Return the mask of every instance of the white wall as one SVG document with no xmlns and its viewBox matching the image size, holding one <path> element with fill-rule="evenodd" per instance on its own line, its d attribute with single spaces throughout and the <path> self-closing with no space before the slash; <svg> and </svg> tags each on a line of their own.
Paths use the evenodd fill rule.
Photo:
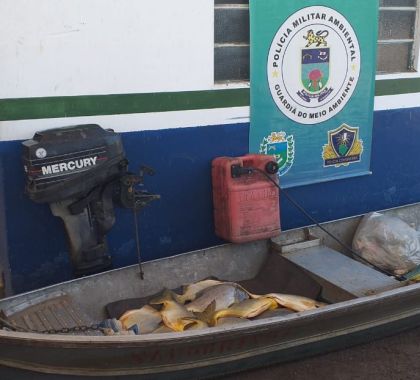
<svg viewBox="0 0 420 380">
<path fill-rule="evenodd" d="M 213 86 L 213 0 L 0 0 L 0 98 L 8 98 L 154 92 L 208 89 Z"/>
<path fill-rule="evenodd" d="M 110 128 L 117 132 L 127 132 L 145 130 L 154 130 L 203 126 L 232 124 L 249 122 L 249 107 L 237 107 L 233 108 L 211 109 L 198 110 L 135 114 L 115 115 L 62 118 L 9 121 L 0 121 L 0 141 L 4 141 L 26 139 L 32 138 L 35 132 L 42 130 L 70 125 L 96 123 L 105 128 Z"/>
<path fill-rule="evenodd" d="M 25 98 L 32 97 L 163 92 L 214 89 L 213 74 L 214 16 L 214 0 L 0 0 L 0 98 Z M 31 138 L 36 130 L 81 123 L 96 123 L 119 132 L 249 122 L 249 106 L 236 108 L 121 115 L 15 121 L 0 121 L 0 141 Z M 418 107 L 420 103 L 420 93 L 377 97 L 375 101 L 375 110 Z M 412 73 L 378 77 L 381 78 L 413 77 Z"/>
</svg>

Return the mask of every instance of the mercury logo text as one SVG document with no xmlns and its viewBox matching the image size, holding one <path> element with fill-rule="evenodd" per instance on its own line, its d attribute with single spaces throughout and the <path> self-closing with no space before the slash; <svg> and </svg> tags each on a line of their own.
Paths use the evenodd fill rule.
<svg viewBox="0 0 420 380">
<path fill-rule="evenodd" d="M 45 175 L 54 174 L 81 169 L 92 166 L 95 166 L 98 157 L 96 155 L 95 157 L 91 157 L 65 162 L 58 163 L 46 166 L 42 166 L 42 174 Z"/>
</svg>

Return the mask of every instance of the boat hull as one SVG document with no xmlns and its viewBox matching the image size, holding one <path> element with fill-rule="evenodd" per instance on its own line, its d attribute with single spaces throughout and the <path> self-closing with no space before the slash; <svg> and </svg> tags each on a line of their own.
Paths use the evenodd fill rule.
<svg viewBox="0 0 420 380">
<path fill-rule="evenodd" d="M 99 337 L 40 336 L 36 334 L 24 334 L 24 338 L 13 332 L 0 332 L 0 365 L 13 368 L 14 376 L 23 376 L 28 371 L 41 373 L 38 377 L 47 379 L 49 374 L 54 374 L 54 380 L 61 374 L 63 379 L 70 375 L 75 378 L 115 376 L 125 378 L 166 379 L 185 379 L 197 377 L 210 377 L 286 361 L 294 360 L 372 340 L 402 331 L 420 324 L 420 286 L 413 285 L 388 292 L 379 295 L 345 302 L 320 309 L 284 317 L 251 322 L 231 328 L 214 328 L 197 333 L 191 332 L 143 336 L 105 338 Z"/>
<path fill-rule="evenodd" d="M 61 379 L 78 380 L 95 378 L 124 379 L 178 379 L 207 378 L 298 359 L 358 344 L 394 334 L 420 325 L 420 284 L 407 285 L 398 283 L 396 289 L 364 293 L 370 295 L 343 299 L 322 308 L 288 315 L 254 320 L 227 327 L 219 326 L 201 330 L 188 330 L 182 333 L 150 334 L 135 336 L 82 336 L 23 333 L 0 330 L 0 379 Z M 98 321 L 108 317 L 104 308 L 111 303 L 148 296 L 167 288 L 172 289 L 212 276 L 229 281 L 241 282 L 259 278 L 270 256 L 279 254 L 270 242 L 261 241 L 240 245 L 232 244 L 186 253 L 178 256 L 144 263 L 145 281 L 140 281 L 136 265 L 59 284 L 32 292 L 0 300 L 0 308 L 12 315 L 31 305 L 59 294 L 64 294 L 93 320 Z M 281 260 L 271 273 L 269 286 L 279 286 L 294 281 L 300 284 L 308 277 L 309 284 L 316 279 L 287 261 L 281 254 Z M 331 222 L 329 228 L 344 238 L 347 244 L 351 244 L 352 231 L 357 227 L 358 219 L 353 219 Z M 295 230 L 281 233 L 285 243 L 298 241 L 308 235 L 307 231 Z M 389 211 L 408 216 L 407 221 L 420 219 L 420 207 Z M 330 283 L 322 281 L 323 292 L 339 298 L 344 295 L 336 287 L 328 289 Z M 290 279 L 285 277 L 288 271 L 287 265 L 293 266 Z M 326 236 L 323 241 L 331 245 Z"/>
</svg>

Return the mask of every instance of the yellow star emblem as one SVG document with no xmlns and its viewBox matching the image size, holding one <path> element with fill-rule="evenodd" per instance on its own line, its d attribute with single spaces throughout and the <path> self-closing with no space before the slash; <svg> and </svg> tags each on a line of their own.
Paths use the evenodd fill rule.
<svg viewBox="0 0 420 380">
<path fill-rule="evenodd" d="M 276 70 L 272 72 L 272 77 L 274 78 L 278 78 L 279 76 L 279 72 Z"/>
</svg>

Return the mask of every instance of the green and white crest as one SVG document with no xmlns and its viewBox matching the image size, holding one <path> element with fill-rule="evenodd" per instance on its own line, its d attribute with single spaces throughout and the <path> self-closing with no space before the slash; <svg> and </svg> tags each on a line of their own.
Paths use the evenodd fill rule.
<svg viewBox="0 0 420 380">
<path fill-rule="evenodd" d="M 269 136 L 265 137 L 260 145 L 260 154 L 273 155 L 275 159 L 279 166 L 279 170 L 278 175 L 282 176 L 288 172 L 292 166 L 294 162 L 295 152 L 295 143 L 293 135 L 287 136 L 285 132 L 272 132 Z"/>
</svg>

